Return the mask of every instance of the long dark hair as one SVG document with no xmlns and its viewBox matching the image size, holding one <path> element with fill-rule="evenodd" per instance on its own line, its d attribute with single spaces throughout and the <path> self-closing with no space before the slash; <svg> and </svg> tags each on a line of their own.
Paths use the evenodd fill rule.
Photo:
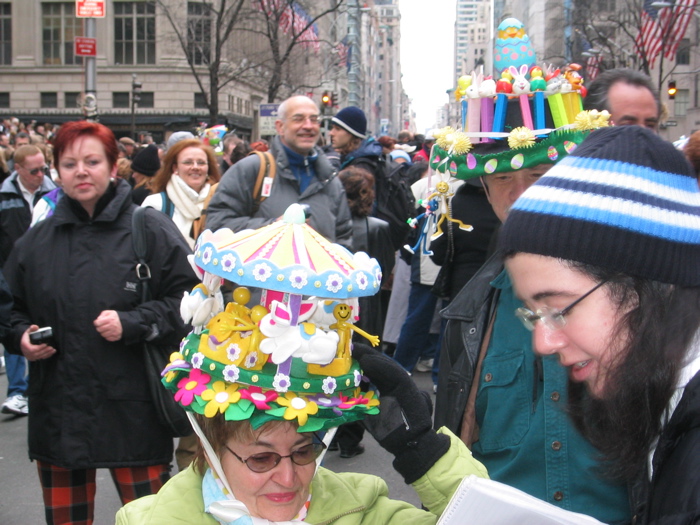
<svg viewBox="0 0 700 525">
<path fill-rule="evenodd" d="M 581 383 L 569 382 L 569 408 L 572 419 L 584 436 L 602 452 L 607 474 L 612 478 L 629 481 L 637 479 L 644 472 L 648 454 L 663 429 L 663 416 L 676 385 L 690 346 L 700 324 L 700 287 L 681 287 L 627 276 L 602 269 L 568 261 L 570 266 L 598 281 L 606 280 L 609 295 L 622 311 L 626 311 L 619 322 L 615 339 L 624 346 L 608 371 L 604 393 L 600 399 L 593 399 Z"/>
</svg>

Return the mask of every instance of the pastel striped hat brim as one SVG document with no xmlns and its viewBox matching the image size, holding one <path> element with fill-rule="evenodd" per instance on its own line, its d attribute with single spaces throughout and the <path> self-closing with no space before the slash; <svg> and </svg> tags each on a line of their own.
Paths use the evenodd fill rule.
<svg viewBox="0 0 700 525">
<path fill-rule="evenodd" d="M 700 285 L 700 273 L 697 262 L 700 256 L 700 194 L 697 181 L 685 159 L 672 146 L 646 130 L 635 127 L 613 128 L 594 132 L 573 155 L 561 161 L 516 201 L 501 232 L 500 247 L 507 252 L 528 252 L 586 263 L 642 278 L 682 285 Z"/>
</svg>

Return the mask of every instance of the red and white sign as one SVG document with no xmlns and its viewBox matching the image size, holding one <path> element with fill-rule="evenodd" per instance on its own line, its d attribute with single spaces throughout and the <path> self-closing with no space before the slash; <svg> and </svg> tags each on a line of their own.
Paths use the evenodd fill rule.
<svg viewBox="0 0 700 525">
<path fill-rule="evenodd" d="M 76 0 L 76 17 L 83 18 L 105 18 L 105 0 Z"/>
<path fill-rule="evenodd" d="M 89 56 L 96 57 L 96 38 L 80 37 L 75 37 L 74 44 L 74 52 L 76 56 Z"/>
</svg>

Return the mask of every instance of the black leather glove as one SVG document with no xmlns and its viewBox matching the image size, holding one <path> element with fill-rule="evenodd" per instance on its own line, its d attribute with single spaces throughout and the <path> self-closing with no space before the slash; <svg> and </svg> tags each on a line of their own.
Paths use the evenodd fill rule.
<svg viewBox="0 0 700 525">
<path fill-rule="evenodd" d="M 364 344 L 353 344 L 353 357 L 357 359 L 365 376 L 378 388 L 380 396 L 380 414 L 366 417 L 364 421 L 365 426 L 382 447 L 394 455 L 393 467 L 404 477 L 407 484 L 413 483 L 426 473 L 449 449 L 450 441 L 448 436 L 435 433 L 432 427 L 432 404 L 429 394 L 418 389 L 410 376 L 396 361 Z"/>
</svg>

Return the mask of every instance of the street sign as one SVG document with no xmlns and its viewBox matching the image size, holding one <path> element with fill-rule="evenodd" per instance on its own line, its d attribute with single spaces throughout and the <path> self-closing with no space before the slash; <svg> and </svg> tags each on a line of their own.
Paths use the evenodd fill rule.
<svg viewBox="0 0 700 525">
<path fill-rule="evenodd" d="M 673 127 L 677 126 L 677 121 L 673 120 L 669 120 L 665 122 L 665 125 L 669 127 Z"/>
<path fill-rule="evenodd" d="M 76 17 L 81 18 L 105 18 L 105 0 L 76 0 Z"/>
<path fill-rule="evenodd" d="M 260 104 L 259 109 L 259 132 L 261 136 L 268 135 L 276 135 L 275 122 L 278 117 L 278 111 L 280 104 Z"/>
<path fill-rule="evenodd" d="M 96 38 L 80 37 L 75 37 L 74 44 L 74 54 L 77 56 L 89 56 L 96 57 Z"/>
</svg>

